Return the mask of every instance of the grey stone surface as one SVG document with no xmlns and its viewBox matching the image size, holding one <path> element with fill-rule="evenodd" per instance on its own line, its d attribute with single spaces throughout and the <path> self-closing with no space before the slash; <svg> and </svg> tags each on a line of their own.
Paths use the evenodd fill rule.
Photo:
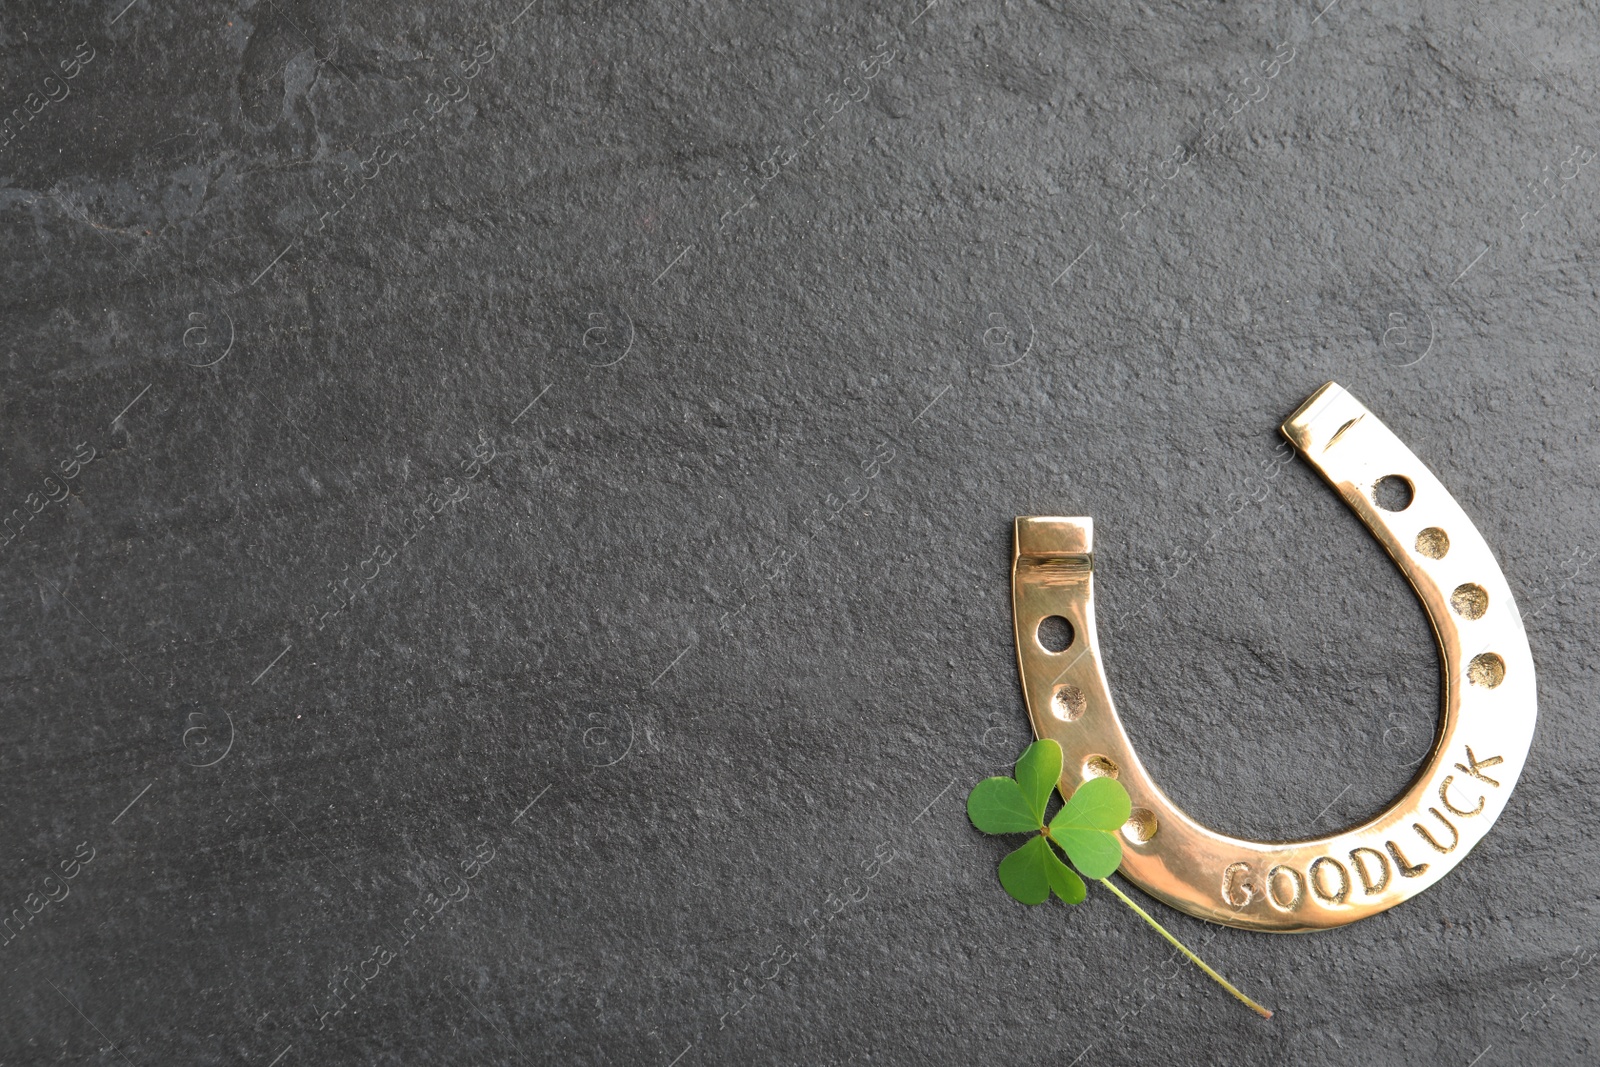
<svg viewBox="0 0 1600 1067">
<path fill-rule="evenodd" d="M 1580 5 L 895 3 L 782 5 L 221 3 L 9 3 L 0 14 L 3 378 L 0 382 L 0 504 L 18 532 L 0 551 L 5 756 L 0 788 L 0 889 L 27 920 L 1 948 L 0 1063 L 597 1063 L 1566 1064 L 1596 1061 L 1595 556 L 1596 24 Z M 1026 730 L 1009 631 L 1009 530 L 1018 513 L 1096 517 L 1102 640 L 1119 705 L 1159 781 L 1203 821 L 1244 835 L 1312 835 L 1383 809 L 1429 745 L 1440 693 L 1427 620 L 1375 543 L 1307 469 L 1275 452 L 1277 422 L 1328 378 L 1354 391 L 1441 475 L 1499 555 L 1529 623 L 1542 699 L 1529 769 L 1495 832 L 1442 884 L 1391 912 L 1331 933 L 1282 938 L 1165 919 L 1278 1017 L 1251 1018 L 1102 892 L 1076 910 L 1010 904 L 993 875 L 1006 846 L 969 828 L 963 794 L 1016 755 Z M 1231 519 L 1224 501 L 1247 486 L 1258 500 Z"/>
</svg>

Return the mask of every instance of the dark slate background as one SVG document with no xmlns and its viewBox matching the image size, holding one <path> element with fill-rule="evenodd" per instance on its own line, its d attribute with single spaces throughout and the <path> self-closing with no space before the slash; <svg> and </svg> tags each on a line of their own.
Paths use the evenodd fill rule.
<svg viewBox="0 0 1600 1067">
<path fill-rule="evenodd" d="M 1600 25 L 1580 5 L 1104 3 L 399 3 L 10 3 L 1 11 L 3 300 L 0 497 L 16 534 L 0 551 L 4 737 L 0 871 L 6 913 L 51 899 L 4 946 L 0 1064 L 277 1064 L 1513 1064 L 1594 1062 L 1597 929 L 1594 519 Z M 1012 905 L 993 875 L 1006 844 L 973 832 L 961 804 L 972 782 L 1009 764 L 1027 735 L 1010 635 L 1009 540 L 1015 514 L 1091 514 L 1097 522 L 1102 645 L 1121 710 L 1159 781 L 1201 820 L 1241 835 L 1314 836 L 1382 810 L 1428 749 L 1440 695 L 1428 623 L 1397 572 L 1334 495 L 1277 447 L 1276 424 L 1329 378 L 1354 391 L 1441 475 L 1499 554 L 1528 624 L 1542 690 L 1530 767 L 1497 829 L 1444 883 L 1398 909 L 1337 931 L 1292 938 L 1221 929 L 1159 908 L 1165 922 L 1278 1016 L 1253 1018 L 1102 892 L 1078 909 Z"/>
</svg>

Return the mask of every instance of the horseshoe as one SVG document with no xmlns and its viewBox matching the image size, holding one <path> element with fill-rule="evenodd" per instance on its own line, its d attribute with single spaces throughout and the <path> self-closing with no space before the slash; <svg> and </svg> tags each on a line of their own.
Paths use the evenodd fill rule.
<svg viewBox="0 0 1600 1067">
<path fill-rule="evenodd" d="M 1234 927 L 1273 932 L 1305 932 L 1333 928 L 1385 911 L 1420 892 L 1451 871 L 1492 828 L 1522 772 L 1536 721 L 1535 674 L 1524 625 L 1502 571 L 1475 526 L 1430 470 L 1361 403 L 1332 381 L 1317 391 L 1279 427 L 1298 453 L 1336 489 L 1405 575 L 1429 617 L 1438 644 L 1444 681 L 1440 728 L 1427 761 L 1411 784 L 1387 810 L 1365 823 L 1329 836 L 1281 843 L 1247 840 L 1216 833 L 1190 818 L 1151 780 L 1115 710 L 1100 659 L 1094 616 L 1092 519 L 1020 516 L 1016 521 L 1013 572 L 1014 623 L 1021 678 L 1035 735 L 1056 739 L 1065 753 L 1059 789 L 1064 798 L 1089 777 L 1114 776 L 1129 790 L 1134 812 L 1123 828 L 1123 875 L 1144 891 L 1189 915 Z M 1413 500 L 1396 512 L 1375 504 L 1376 484 L 1393 476 L 1410 484 Z M 1056 615 L 1072 627 L 1067 647 L 1053 652 L 1041 639 L 1040 624 Z M 1056 621 L 1044 637 L 1066 630 Z"/>
</svg>

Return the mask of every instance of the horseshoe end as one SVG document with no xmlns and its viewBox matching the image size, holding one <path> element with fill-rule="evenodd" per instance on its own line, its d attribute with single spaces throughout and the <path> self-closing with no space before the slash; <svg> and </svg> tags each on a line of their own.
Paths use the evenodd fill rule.
<svg viewBox="0 0 1600 1067">
<path fill-rule="evenodd" d="M 1093 518 L 1087 517 L 1018 516 L 1015 521 L 1015 558 L 1046 558 L 1054 556 L 1093 554 Z"/>
<path fill-rule="evenodd" d="M 1346 424 L 1365 415 L 1367 410 L 1336 382 L 1328 381 L 1308 398 L 1280 425 L 1280 431 L 1300 452 L 1308 454 L 1315 450 L 1315 446 L 1328 447 Z"/>
</svg>

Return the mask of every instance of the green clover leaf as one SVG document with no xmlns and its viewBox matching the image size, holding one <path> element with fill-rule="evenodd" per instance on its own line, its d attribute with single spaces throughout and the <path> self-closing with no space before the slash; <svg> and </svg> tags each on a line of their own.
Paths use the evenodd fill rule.
<svg viewBox="0 0 1600 1067">
<path fill-rule="evenodd" d="M 1034 835 L 1028 842 L 1005 857 L 998 868 L 1001 884 L 1013 898 L 1024 904 L 1033 905 L 1042 903 L 1052 891 L 1067 904 L 1078 904 L 1086 898 L 1086 886 L 1079 876 L 1062 862 L 1043 835 Z"/>
<path fill-rule="evenodd" d="M 1095 879 L 1106 878 L 1117 869 L 1122 859 L 1121 843 L 1115 833 L 1131 816 L 1131 802 L 1125 788 L 1113 778 L 1094 778 L 1079 786 L 1049 824 L 1049 837 L 1065 851 L 1075 867 L 1086 877 Z"/>
<path fill-rule="evenodd" d="M 1057 785 L 1062 772 L 1063 755 L 1060 745 L 1056 742 L 1048 739 L 1035 742 L 1029 746 L 1018 760 L 1015 767 L 1015 779 L 1031 806 L 1035 822 L 1042 826 L 1050 796 Z"/>
<path fill-rule="evenodd" d="M 1045 738 L 1030 745 L 1016 762 L 1014 777 L 998 776 L 982 780 L 970 791 L 966 808 L 972 825 L 987 834 L 1028 833 L 1030 839 L 1000 860 L 998 878 L 1008 895 L 1028 906 L 1044 903 L 1052 893 L 1070 906 L 1086 900 L 1085 877 L 1098 881 L 1227 991 L 1266 1019 L 1273 1014 L 1239 991 L 1205 963 L 1108 879 L 1122 862 L 1122 845 L 1118 832 L 1131 816 L 1131 800 L 1125 788 L 1113 778 L 1092 778 L 1079 786 L 1047 824 L 1045 818 L 1051 792 L 1058 786 L 1064 761 L 1059 743 Z M 1057 847 L 1068 856 L 1076 872 L 1057 855 Z"/>
<path fill-rule="evenodd" d="M 1044 836 L 1033 836 L 1023 845 L 1003 858 L 999 866 L 999 877 L 1002 885 L 1013 898 L 1026 905 L 1036 905 L 1043 902 L 1050 894 L 1049 878 L 1046 872 L 1046 857 L 1051 852 Z"/>
<path fill-rule="evenodd" d="M 1007 777 L 991 777 L 980 782 L 968 796 L 968 817 L 978 829 L 989 834 L 1036 832 L 1042 827 L 1042 818 L 1034 815 L 1033 808 L 1022 788 L 1014 779 Z"/>
<path fill-rule="evenodd" d="M 1047 846 L 1044 851 L 1046 857 L 1045 872 L 1052 889 L 1063 902 L 1070 905 L 1081 903 L 1086 897 L 1087 892 L 1085 884 L 1081 877 L 1058 858 L 1054 850 Z M 1042 836 L 1035 840 L 1045 841 Z"/>
<path fill-rule="evenodd" d="M 981 781 L 968 796 L 968 815 L 974 825 L 987 834 L 1030 833 L 1037 835 L 1001 860 L 998 877 L 1011 897 L 1029 906 L 1044 902 L 1053 891 L 1062 901 L 1073 905 L 1086 899 L 1086 887 L 1081 877 L 1061 860 L 1052 844 L 1062 847 L 1083 876 L 1101 878 L 1115 870 L 1121 860 L 1120 843 L 1113 832 L 1125 822 L 1132 807 L 1123 788 L 1111 779 L 1096 779 L 1084 784 L 1047 826 L 1045 817 L 1050 797 L 1060 779 L 1063 757 L 1059 743 L 1045 738 L 1030 745 L 1017 762 L 1014 777 L 996 776 Z"/>
</svg>

